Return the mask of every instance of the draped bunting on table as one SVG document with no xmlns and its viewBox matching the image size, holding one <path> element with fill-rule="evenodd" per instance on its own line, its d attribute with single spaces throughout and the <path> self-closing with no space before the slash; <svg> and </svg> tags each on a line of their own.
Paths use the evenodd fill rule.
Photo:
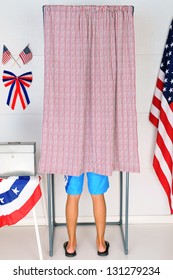
<svg viewBox="0 0 173 280">
<path fill-rule="evenodd" d="M 35 205 L 41 197 L 40 178 L 39 176 L 11 176 L 7 178 L 0 178 L 0 227 L 7 225 L 11 225 L 16 223 L 26 216 L 29 212 Z"/>
<path fill-rule="evenodd" d="M 44 6 L 45 65 L 45 82 L 44 103 L 41 156 L 38 169 L 42 173 L 58 173 L 72 175 L 78 175 L 84 172 L 95 172 L 100 174 L 111 175 L 114 170 L 133 172 L 139 172 L 139 165 L 137 135 L 137 124 L 135 92 L 135 51 L 133 15 L 131 6 Z"/>
</svg>

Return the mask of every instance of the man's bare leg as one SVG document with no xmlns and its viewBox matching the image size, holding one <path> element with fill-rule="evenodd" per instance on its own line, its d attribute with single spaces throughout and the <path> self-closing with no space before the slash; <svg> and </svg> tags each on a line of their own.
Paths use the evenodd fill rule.
<svg viewBox="0 0 173 280">
<path fill-rule="evenodd" d="M 80 197 L 80 195 L 69 195 L 68 193 L 67 197 L 66 206 L 66 219 L 68 236 L 69 238 L 67 248 L 66 248 L 68 253 L 73 253 L 76 249 L 77 242 L 76 235 L 76 228 L 78 216 L 78 205 Z"/>
<path fill-rule="evenodd" d="M 105 201 L 104 194 L 99 194 L 101 195 L 91 195 L 93 203 L 93 209 L 96 226 L 97 235 L 96 240 L 96 245 L 99 252 L 103 252 L 106 250 L 105 239 L 104 239 L 106 223 L 106 205 Z"/>
</svg>

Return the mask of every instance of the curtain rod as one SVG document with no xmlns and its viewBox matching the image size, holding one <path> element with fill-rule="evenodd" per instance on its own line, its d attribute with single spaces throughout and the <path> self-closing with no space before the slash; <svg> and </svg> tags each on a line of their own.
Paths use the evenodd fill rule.
<svg viewBox="0 0 173 280">
<path fill-rule="evenodd" d="M 134 6 L 132 6 L 132 12 L 134 15 Z"/>
<path fill-rule="evenodd" d="M 44 12 L 44 7 L 48 5 L 43 5 L 42 8 L 43 14 Z M 134 6 L 132 6 L 132 14 L 134 14 Z"/>
</svg>

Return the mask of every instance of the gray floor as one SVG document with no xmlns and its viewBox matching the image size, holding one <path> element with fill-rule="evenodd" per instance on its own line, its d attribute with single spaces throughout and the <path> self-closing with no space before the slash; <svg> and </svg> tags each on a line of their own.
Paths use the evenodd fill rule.
<svg viewBox="0 0 173 280">
<path fill-rule="evenodd" d="M 119 226 L 107 226 L 106 233 L 106 238 L 110 243 L 110 249 L 109 256 L 101 258 L 107 260 L 173 260 L 173 224 L 155 224 L 151 225 L 129 225 L 129 251 L 128 256 L 124 254 L 120 230 Z M 24 227 L 15 226 L 11 227 L 5 227 L 0 229 L 0 241 L 1 239 L 0 256 L 0 260 L 28 260 L 26 259 L 34 260 L 39 259 L 35 233 L 34 227 Z M 95 226 L 78 226 L 77 231 L 78 243 L 77 252 L 77 256 L 72 259 L 79 260 L 96 260 L 100 259 L 96 252 L 95 241 Z M 40 226 L 39 229 L 41 240 L 43 255 L 44 260 L 70 260 L 64 256 L 63 244 L 67 239 L 66 226 L 57 227 L 55 228 L 54 251 L 53 257 L 49 257 L 48 234 L 48 228 L 45 226 Z"/>
</svg>

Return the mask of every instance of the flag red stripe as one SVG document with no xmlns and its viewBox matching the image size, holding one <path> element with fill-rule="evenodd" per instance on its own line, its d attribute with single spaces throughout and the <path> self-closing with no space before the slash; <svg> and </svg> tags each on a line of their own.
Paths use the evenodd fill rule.
<svg viewBox="0 0 173 280">
<path fill-rule="evenodd" d="M 154 126 L 157 127 L 158 127 L 159 120 L 151 113 L 150 112 L 149 119 Z"/>
<path fill-rule="evenodd" d="M 163 187 L 166 193 L 168 200 L 171 213 L 172 214 L 173 214 L 173 210 L 171 200 L 171 189 L 168 181 L 164 173 L 163 172 L 159 162 L 156 157 L 157 156 L 154 156 L 153 165 L 155 171 L 157 175 L 159 180 Z"/>
<path fill-rule="evenodd" d="M 169 104 L 169 106 L 172 112 L 173 112 L 173 103 Z"/>
<path fill-rule="evenodd" d="M 163 81 L 158 78 L 157 81 L 156 87 L 162 92 L 163 91 L 163 87 L 164 85 Z"/>
<path fill-rule="evenodd" d="M 161 102 L 155 95 L 153 98 L 153 104 L 159 111 L 161 107 Z"/>
<path fill-rule="evenodd" d="M 163 109 L 164 108 L 161 108 L 160 115 L 160 119 L 162 122 L 168 135 L 172 142 L 173 144 L 173 129 L 168 119 L 166 114 Z"/>
<path fill-rule="evenodd" d="M 171 173 L 172 173 L 172 162 L 173 164 L 171 156 L 166 146 L 162 137 L 158 131 L 157 137 L 157 140 L 156 141 L 159 147 L 166 162 L 169 168 Z"/>
</svg>

